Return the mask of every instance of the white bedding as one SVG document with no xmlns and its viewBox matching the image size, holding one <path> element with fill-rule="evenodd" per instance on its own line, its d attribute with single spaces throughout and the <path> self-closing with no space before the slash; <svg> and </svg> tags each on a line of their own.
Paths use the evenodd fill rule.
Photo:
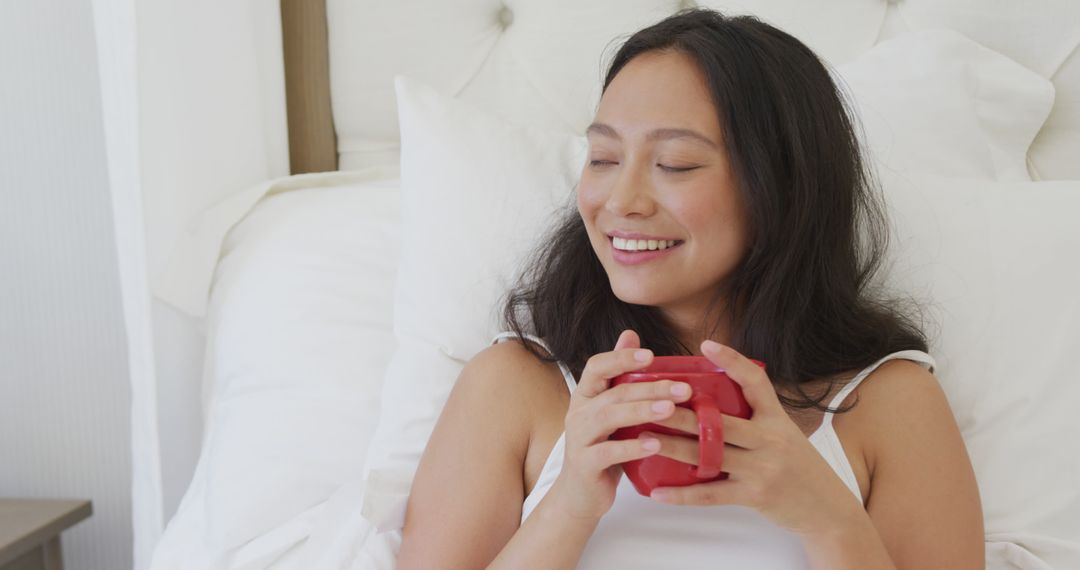
<svg viewBox="0 0 1080 570">
<path fill-rule="evenodd" d="M 1045 489 L 1068 489 L 1077 456 L 1059 448 L 1041 448 L 1038 442 L 1059 432 L 1058 446 L 1080 436 L 1066 409 L 1080 394 L 1067 369 L 1069 343 L 1080 342 L 1074 329 L 1061 329 L 1077 317 L 1077 303 L 1059 307 L 1060 321 L 1041 321 L 1057 330 L 1056 343 L 1034 343 L 1023 350 L 1040 365 L 1022 385 L 992 387 L 950 380 L 975 374 L 993 380 L 993 370 L 1009 367 L 1006 351 L 983 358 L 977 352 L 987 345 L 970 328 L 1023 324 L 1024 314 L 1051 310 L 1044 301 L 1062 298 L 1067 287 L 1080 287 L 1077 272 L 1064 265 L 1047 274 L 1054 252 L 1080 245 L 1061 240 L 1071 209 L 1055 208 L 1052 225 L 1030 217 L 1050 205 L 1080 204 L 1070 193 L 1080 191 L 1080 183 L 999 183 L 917 176 L 907 182 L 920 190 L 903 193 L 894 205 L 899 224 L 933 231 L 919 240 L 901 239 L 896 245 L 899 255 L 928 260 L 920 275 L 936 275 L 937 293 L 947 299 L 945 324 L 967 332 L 960 338 L 944 339 L 941 376 L 970 447 L 984 497 L 987 520 L 987 568 L 995 570 L 1064 570 L 1080 566 L 1080 541 L 1066 538 L 1080 530 L 1071 514 L 1077 503 L 1076 495 L 1047 494 Z M 363 416 L 361 409 L 350 419 L 348 401 L 321 400 L 327 414 L 310 416 L 303 448 L 284 446 L 252 458 L 245 446 L 268 443 L 256 433 L 232 442 L 228 448 L 244 454 L 204 454 L 193 484 L 155 553 L 153 569 L 349 569 L 392 570 L 401 539 L 398 531 L 379 533 L 361 511 L 366 488 L 355 463 L 330 475 L 317 490 L 299 473 L 262 482 L 263 489 L 250 488 L 251 479 L 276 467 L 288 471 L 322 455 L 346 454 L 363 449 L 362 432 L 352 446 L 334 438 Z M 215 301 L 224 293 L 267 296 L 227 307 L 211 304 L 216 327 L 238 327 L 232 334 L 258 335 L 261 325 L 229 311 L 238 311 L 249 301 L 289 304 L 299 286 L 327 292 L 327 285 L 364 281 L 361 270 L 385 265 L 397 254 L 384 246 L 398 243 L 401 225 L 396 212 L 398 181 L 343 182 L 338 187 L 304 188 L 320 177 L 310 177 L 302 184 L 259 204 L 230 235 L 215 284 Z M 370 272 L 367 288 L 356 288 L 357 308 L 294 302 L 293 309 L 308 306 L 315 322 L 358 308 L 370 317 L 341 339 L 374 335 L 392 343 L 388 302 L 395 283 Z M 1003 243 L 1032 244 L 1055 238 L 1022 269 L 966 301 L 970 276 L 1008 269 L 994 259 L 1020 259 Z M 948 220 L 965 208 L 967 219 L 958 228 L 978 229 L 967 237 L 980 240 L 1012 211 L 1018 223 L 1037 224 L 1021 242 L 995 236 L 981 247 L 968 250 Z M 237 365 L 232 378 L 271 382 L 277 377 L 269 368 L 256 376 L 238 374 L 245 359 L 242 347 L 212 361 Z M 262 362 L 247 361 L 254 366 L 293 361 L 301 365 L 317 354 L 299 350 L 290 354 L 263 353 Z M 319 271 L 316 281 L 282 286 L 270 282 L 306 267 Z M 208 501 L 208 489 L 216 487 L 220 496 L 243 491 L 266 502 Z M 208 427 L 208 448 L 214 448 L 223 428 L 215 406 Z M 232 413 L 260 415 L 264 403 L 240 398 Z M 998 416 L 1031 428 L 1011 435 L 986 417 Z M 1030 290 L 1044 303 L 1026 308 L 1005 301 Z M 215 397 L 225 397 L 238 386 L 227 386 L 230 373 L 222 369 Z M 1017 347 L 1025 343 L 1026 329 L 1017 328 L 1010 338 Z M 935 200 L 934 184 L 950 189 L 947 201 Z M 1028 471 L 1042 456 L 1052 468 Z M 1025 192 L 1046 192 L 1026 205 L 1022 197 Z M 333 242 L 304 236 L 314 232 L 338 238 Z M 307 505 L 288 501 L 307 492 Z M 363 380 L 364 365 L 357 362 L 355 379 Z M 299 340 L 311 331 L 293 330 Z M 1057 276 L 1040 284 L 1040 274 Z M 982 323 L 979 312 L 996 324 Z M 966 250 L 975 254 L 960 264 Z M 387 351 L 372 356 L 388 358 Z M 342 290 L 344 300 L 353 292 Z"/>
<path fill-rule="evenodd" d="M 204 394 L 207 416 L 202 451 L 191 484 L 155 551 L 153 569 L 261 567 L 263 563 L 241 563 L 249 557 L 261 559 L 295 542 L 329 496 L 347 483 L 359 481 L 367 446 L 378 418 L 378 396 L 384 370 L 395 345 L 391 319 L 399 230 L 396 168 L 357 173 L 299 176 L 256 187 L 258 203 L 230 232 L 225 220 L 238 201 L 225 203 L 207 213 L 206 226 L 224 238 L 207 314 L 208 339 Z"/>
</svg>

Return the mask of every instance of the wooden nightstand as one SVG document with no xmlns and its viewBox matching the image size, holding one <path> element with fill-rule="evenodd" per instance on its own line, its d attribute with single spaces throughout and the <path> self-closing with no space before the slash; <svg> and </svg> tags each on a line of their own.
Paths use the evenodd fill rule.
<svg viewBox="0 0 1080 570">
<path fill-rule="evenodd" d="M 63 569 L 60 535 L 62 531 L 89 517 L 92 513 L 91 501 L 82 500 L 34 499 L 0 499 L 0 570 L 59 570 Z"/>
</svg>

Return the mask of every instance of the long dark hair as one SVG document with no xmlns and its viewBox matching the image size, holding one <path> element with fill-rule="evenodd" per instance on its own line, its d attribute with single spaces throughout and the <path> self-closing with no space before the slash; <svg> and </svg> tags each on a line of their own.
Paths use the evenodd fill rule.
<svg viewBox="0 0 1080 570">
<path fill-rule="evenodd" d="M 690 57 L 703 73 L 719 115 L 730 165 L 749 212 L 750 249 L 711 304 L 725 311 L 731 330 L 730 345 L 743 354 L 764 361 L 774 385 L 791 389 L 800 396 L 780 399 L 788 407 L 827 409 L 821 403 L 828 393 L 806 394 L 803 384 L 812 380 L 847 382 L 845 372 L 866 367 L 888 353 L 905 349 L 927 350 L 926 337 L 907 310 L 919 306 L 884 297 L 873 283 L 888 245 L 887 218 L 872 177 L 862 157 L 852 116 L 825 66 L 809 48 L 789 34 L 749 16 L 729 17 L 708 9 L 684 10 L 632 35 L 617 51 L 604 78 L 604 90 L 633 57 L 656 50 L 675 50 Z M 674 329 L 657 307 L 624 303 L 615 296 L 576 208 L 570 208 L 528 263 L 516 286 L 508 293 L 503 310 L 504 327 L 519 333 L 532 332 L 549 344 L 550 357 L 529 343 L 525 344 L 539 359 L 564 361 L 578 379 L 589 356 L 612 350 L 622 329 L 633 329 L 656 355 L 691 354 L 676 338 Z"/>
</svg>

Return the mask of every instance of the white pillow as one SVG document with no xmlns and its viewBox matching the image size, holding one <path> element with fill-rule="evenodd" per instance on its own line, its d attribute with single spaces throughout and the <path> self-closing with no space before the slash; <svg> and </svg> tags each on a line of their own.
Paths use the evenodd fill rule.
<svg viewBox="0 0 1080 570">
<path fill-rule="evenodd" d="M 1043 129 L 1032 144 L 1029 154 L 1033 174 L 1036 179 L 1080 180 L 1080 161 L 1075 159 L 1080 150 L 1080 3 L 1075 0 L 1041 0 L 1037 2 L 969 0 L 904 0 L 896 3 L 894 10 L 899 29 L 951 28 L 1004 55 L 1053 82 L 1056 93 L 1054 107 Z"/>
<path fill-rule="evenodd" d="M 153 569 L 233 567 L 235 551 L 329 498 L 345 481 L 360 480 L 367 446 L 376 426 L 381 382 L 394 345 L 391 312 L 399 238 L 399 180 L 356 175 L 349 184 L 340 184 L 341 175 L 325 179 L 338 185 L 320 187 L 316 180 L 292 189 L 284 180 L 228 233 L 214 277 L 207 319 L 206 395 L 209 406 L 203 445 L 193 480 L 155 551 Z"/>
<path fill-rule="evenodd" d="M 536 238 L 554 221 L 553 213 L 567 202 L 588 150 L 584 137 L 514 125 L 439 94 L 426 86 L 398 76 L 396 82 L 402 135 L 402 217 L 403 239 L 394 304 L 394 331 L 400 347 L 392 356 L 384 384 L 380 421 L 369 452 L 364 513 L 381 528 L 400 528 L 405 499 L 419 458 L 462 364 L 482 349 L 491 336 L 495 300 L 510 282 L 517 260 L 534 247 Z"/>
<path fill-rule="evenodd" d="M 1027 151 L 1049 115 L 1054 99 L 1054 87 L 1048 80 L 1004 56 L 948 29 L 907 33 L 878 44 L 854 62 L 838 67 L 841 82 L 849 87 L 872 153 L 891 166 L 948 175 L 1003 180 L 1031 180 L 1027 167 Z"/>
<path fill-rule="evenodd" d="M 1074 356 L 1080 344 L 1080 266 L 1074 261 L 1080 248 L 1080 227 L 1075 220 L 1080 208 L 1080 181 L 1001 183 L 882 170 L 881 178 L 896 228 L 892 252 L 895 265 L 888 274 L 892 288 L 930 299 L 928 314 L 939 326 L 931 329 L 931 351 L 937 358 L 936 373 L 947 395 L 972 459 L 983 502 L 989 568 L 1044 568 L 1025 564 L 1007 565 L 993 555 L 1016 557 L 1019 548 L 1053 568 L 1080 568 L 1080 484 L 1080 424 L 1075 409 L 1080 397 Z"/>
</svg>

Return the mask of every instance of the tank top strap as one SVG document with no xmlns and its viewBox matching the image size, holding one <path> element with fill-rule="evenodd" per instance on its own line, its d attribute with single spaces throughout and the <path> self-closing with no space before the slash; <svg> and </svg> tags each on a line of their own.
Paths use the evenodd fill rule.
<svg viewBox="0 0 1080 570">
<path fill-rule="evenodd" d="M 932 373 L 936 367 L 936 362 L 932 356 L 925 352 L 917 350 L 905 350 L 892 353 L 882 358 L 861 371 L 839 391 L 829 404 L 830 409 L 838 408 L 852 391 L 875 370 L 887 361 L 898 359 L 904 359 L 916 362 L 924 366 Z M 834 412 L 825 412 L 822 423 L 822 427 L 831 427 Z"/>
<path fill-rule="evenodd" d="M 524 338 L 538 345 L 551 355 L 551 351 L 546 342 L 534 335 L 527 333 L 522 333 L 521 337 L 515 331 L 505 331 L 499 333 L 492 339 L 491 344 L 493 345 L 506 340 Z M 573 393 L 577 384 L 574 377 L 566 365 L 560 359 L 557 363 L 570 393 Z"/>
</svg>

